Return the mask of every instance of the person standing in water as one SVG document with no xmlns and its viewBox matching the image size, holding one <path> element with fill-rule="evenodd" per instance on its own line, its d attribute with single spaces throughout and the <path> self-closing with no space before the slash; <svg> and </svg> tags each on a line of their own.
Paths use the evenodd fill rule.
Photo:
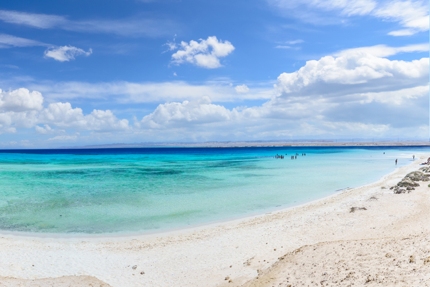
<svg viewBox="0 0 430 287">
<path fill-rule="evenodd" d="M 397 165 L 397 160 L 398 162 L 397 158 L 395 161 L 395 165 Z"/>
<path fill-rule="evenodd" d="M 415 159 L 415 155 L 413 155 L 413 161 Z"/>
</svg>

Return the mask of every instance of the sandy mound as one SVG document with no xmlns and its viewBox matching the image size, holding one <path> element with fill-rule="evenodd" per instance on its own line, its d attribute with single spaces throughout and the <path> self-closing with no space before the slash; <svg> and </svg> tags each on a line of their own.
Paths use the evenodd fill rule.
<svg viewBox="0 0 430 287">
<path fill-rule="evenodd" d="M 351 241 L 326 242 L 302 247 L 282 257 L 269 269 L 259 274 L 258 278 L 251 281 L 243 286 L 249 287 L 266 286 L 384 286 L 430 286 L 430 234 L 423 234 L 405 238 L 374 239 Z"/>
</svg>

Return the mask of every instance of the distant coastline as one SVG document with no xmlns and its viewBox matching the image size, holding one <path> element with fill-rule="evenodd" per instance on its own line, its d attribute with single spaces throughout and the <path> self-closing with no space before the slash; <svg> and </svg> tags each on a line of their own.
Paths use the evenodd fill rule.
<svg viewBox="0 0 430 287">
<path fill-rule="evenodd" d="M 93 145 L 60 147 L 60 148 L 71 149 L 90 149 L 113 148 L 139 148 L 162 147 L 175 147 L 194 148 L 199 147 L 206 148 L 210 147 L 219 148 L 248 147 L 319 147 L 317 146 L 326 147 L 344 147 L 353 146 L 374 147 L 383 146 L 387 147 L 394 146 L 392 147 L 401 146 L 430 146 L 430 142 L 420 141 L 340 141 L 239 141 L 235 142 L 198 142 L 194 143 L 174 142 L 146 143 L 140 143 L 126 144 L 124 143 Z"/>
</svg>

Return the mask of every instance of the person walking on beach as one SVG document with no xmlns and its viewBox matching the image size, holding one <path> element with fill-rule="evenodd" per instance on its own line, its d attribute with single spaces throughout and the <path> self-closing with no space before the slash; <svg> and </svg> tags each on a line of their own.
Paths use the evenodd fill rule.
<svg viewBox="0 0 430 287">
<path fill-rule="evenodd" d="M 398 162 L 397 158 L 395 161 L 395 165 L 397 165 L 397 160 Z"/>
<path fill-rule="evenodd" d="M 413 155 L 413 161 L 415 159 L 415 155 Z"/>
</svg>

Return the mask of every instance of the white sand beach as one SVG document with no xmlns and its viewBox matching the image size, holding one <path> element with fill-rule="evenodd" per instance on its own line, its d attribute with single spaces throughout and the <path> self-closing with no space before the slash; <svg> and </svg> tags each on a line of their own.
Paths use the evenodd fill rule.
<svg viewBox="0 0 430 287">
<path fill-rule="evenodd" d="M 74 238 L 36 237 L 6 234 L 0 235 L 0 286 L 204 286 L 364 286 L 430 286 L 430 182 L 419 182 L 420 186 L 408 193 L 396 194 L 389 188 L 395 185 L 408 173 L 419 169 L 423 159 L 419 159 L 372 184 L 359 188 L 347 190 L 327 198 L 300 206 L 250 218 L 162 234 L 104 238 Z"/>
</svg>

